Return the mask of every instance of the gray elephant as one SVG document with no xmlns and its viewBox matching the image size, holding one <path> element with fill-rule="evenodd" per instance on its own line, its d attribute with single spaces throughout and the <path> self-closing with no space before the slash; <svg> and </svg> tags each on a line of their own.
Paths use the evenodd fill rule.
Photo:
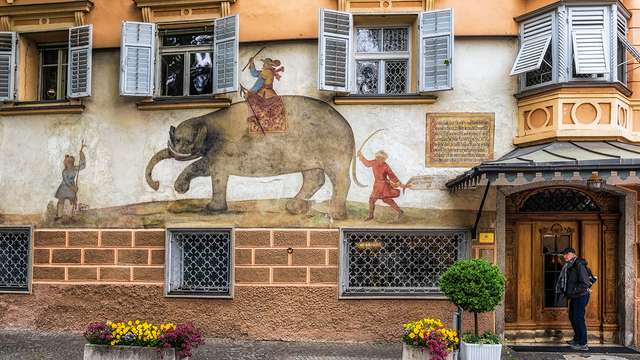
<svg viewBox="0 0 640 360">
<path fill-rule="evenodd" d="M 211 176 L 212 185 L 212 199 L 206 207 L 206 211 L 225 211 L 227 207 L 227 183 L 230 175 L 250 177 L 264 177 L 301 172 L 303 177 L 303 184 L 296 196 L 287 202 L 286 209 L 293 214 L 306 213 L 309 208 L 309 200 L 324 184 L 326 175 L 332 183 L 331 216 L 335 219 L 343 219 L 347 217 L 346 200 L 351 181 L 349 174 L 350 164 L 354 182 L 362 187 L 355 175 L 355 147 L 352 129 L 344 117 L 328 104 L 320 100 L 299 96 L 282 96 L 287 112 L 288 131 L 283 133 L 254 134 L 249 132 L 248 117 L 253 115 L 245 102 L 236 103 L 224 109 L 184 121 L 176 127 L 170 127 L 168 146 L 154 155 L 147 164 L 145 176 L 149 186 L 157 191 L 160 184 L 152 178 L 152 172 L 157 163 L 166 159 L 185 161 L 196 160 L 184 169 L 173 185 L 178 193 L 186 193 L 189 189 L 191 180 L 197 177 Z"/>
</svg>

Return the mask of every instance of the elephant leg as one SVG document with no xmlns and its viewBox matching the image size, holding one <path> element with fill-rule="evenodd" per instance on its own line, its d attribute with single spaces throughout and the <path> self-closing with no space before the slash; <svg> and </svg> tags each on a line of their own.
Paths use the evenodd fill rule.
<svg viewBox="0 0 640 360">
<path fill-rule="evenodd" d="M 198 177 L 209 176 L 210 172 L 209 171 L 208 162 L 208 158 L 202 158 L 188 165 L 178 177 L 174 183 L 174 187 L 177 192 L 181 194 L 186 193 L 190 187 L 190 183 L 194 178 Z"/>
<path fill-rule="evenodd" d="M 310 205 L 308 200 L 324 185 L 325 177 L 324 171 L 321 169 L 310 169 L 302 172 L 303 182 L 301 189 L 295 197 L 287 202 L 286 207 L 287 211 L 292 214 L 299 214 L 306 213 L 309 209 Z"/>
<path fill-rule="evenodd" d="M 333 186 L 333 191 L 331 201 L 331 212 L 330 214 L 333 219 L 340 220 L 347 218 L 347 212 L 346 201 L 351 182 L 349 174 L 349 167 L 348 164 L 342 168 L 338 166 L 333 166 L 330 168 L 324 170 L 331 181 Z"/>
<path fill-rule="evenodd" d="M 228 209 L 227 204 L 226 198 L 227 190 L 228 174 L 215 171 L 213 165 L 210 169 L 212 184 L 212 200 L 208 203 L 206 207 L 206 211 L 213 212 L 225 211 Z"/>
</svg>

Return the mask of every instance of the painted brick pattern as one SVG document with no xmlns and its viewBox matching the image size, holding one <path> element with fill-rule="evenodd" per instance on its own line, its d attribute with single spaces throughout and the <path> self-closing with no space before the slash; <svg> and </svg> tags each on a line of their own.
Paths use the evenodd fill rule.
<svg viewBox="0 0 640 360">
<path fill-rule="evenodd" d="M 121 282 L 163 284 L 164 280 L 164 230 L 101 230 L 97 229 L 59 230 L 36 229 L 34 235 L 34 256 L 33 283 L 108 283 Z"/>
<path fill-rule="evenodd" d="M 90 229 L 83 230 L 37 229 L 34 235 L 34 283 L 133 283 L 164 284 L 165 230 L 112 230 Z M 234 268 L 236 286 L 336 286 L 338 279 L 339 230 L 293 229 L 235 229 Z"/>
<path fill-rule="evenodd" d="M 336 286 L 338 281 L 338 258 L 339 230 L 293 229 L 235 229 L 235 279 L 236 285 L 243 286 Z"/>
</svg>

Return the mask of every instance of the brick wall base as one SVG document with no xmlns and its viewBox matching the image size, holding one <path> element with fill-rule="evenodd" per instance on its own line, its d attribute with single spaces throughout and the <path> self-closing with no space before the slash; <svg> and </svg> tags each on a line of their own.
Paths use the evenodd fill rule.
<svg viewBox="0 0 640 360">
<path fill-rule="evenodd" d="M 306 341 L 399 341 L 402 323 L 428 316 L 440 318 L 450 325 L 454 308 L 447 300 L 338 300 L 336 287 L 287 287 L 269 286 L 265 287 L 249 286 L 236 288 L 235 299 L 180 299 L 163 297 L 162 286 L 154 285 L 108 284 L 35 284 L 32 295 L 0 295 L 0 329 L 26 329 L 40 331 L 81 331 L 91 321 L 110 320 L 145 319 L 157 322 L 164 321 L 182 322 L 193 321 L 204 330 L 207 337 L 242 339 Z M 493 314 L 482 314 L 481 319 L 482 329 L 493 328 Z M 465 328 L 471 330 L 472 316 L 465 316 Z"/>
</svg>

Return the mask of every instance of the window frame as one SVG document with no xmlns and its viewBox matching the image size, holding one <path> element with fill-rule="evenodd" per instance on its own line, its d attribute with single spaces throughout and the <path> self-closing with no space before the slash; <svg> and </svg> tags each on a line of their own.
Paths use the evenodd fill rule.
<svg viewBox="0 0 640 360">
<path fill-rule="evenodd" d="M 526 85 L 527 74 L 536 70 L 523 73 L 518 75 L 520 91 L 530 90 L 554 84 L 559 83 L 559 56 L 558 52 L 559 48 L 558 18 L 557 9 L 554 9 L 551 13 L 551 26 L 552 28 L 551 41 L 548 48 L 551 49 L 551 60 L 552 58 L 551 69 L 552 75 L 551 80 L 539 84 L 531 85 Z M 523 40 L 522 38 L 524 27 L 526 23 L 546 14 L 544 13 L 520 22 L 518 26 L 519 30 L 518 37 L 518 50 L 522 46 Z M 543 63 L 544 59 L 545 55 L 543 55 Z"/>
<path fill-rule="evenodd" d="M 28 295 L 32 294 L 33 288 L 33 268 L 34 246 L 34 227 L 31 225 L 0 225 L 0 231 L 15 229 L 20 230 L 28 230 L 29 234 L 28 254 L 27 269 L 27 288 L 18 290 L 6 290 L 0 287 L 0 294 L 19 294 Z"/>
<path fill-rule="evenodd" d="M 202 26 L 189 27 L 181 29 L 157 29 L 156 48 L 154 50 L 156 54 L 155 75 L 155 87 L 154 98 L 163 99 L 194 99 L 211 98 L 216 96 L 214 80 L 214 74 L 215 68 L 214 63 L 215 51 L 214 24 L 209 24 Z M 210 78 L 212 88 L 211 93 L 207 94 L 190 95 L 190 54 L 201 52 L 210 52 L 212 64 Z M 163 95 L 162 60 L 164 55 L 181 55 L 184 57 L 183 62 L 183 95 Z M 163 46 L 163 40 L 165 35 L 172 34 L 204 32 L 210 31 L 212 41 L 209 45 L 185 45 L 173 47 L 167 46 Z"/>
<path fill-rule="evenodd" d="M 338 284 L 338 298 L 342 300 L 358 300 L 387 299 L 391 300 L 406 299 L 412 299 L 419 300 L 424 299 L 435 300 L 448 298 L 440 290 L 427 292 L 427 291 L 416 293 L 410 295 L 406 293 L 395 294 L 389 293 L 383 294 L 379 293 L 371 294 L 348 294 L 348 265 L 349 261 L 346 247 L 345 232 L 365 232 L 369 233 L 384 232 L 414 232 L 447 233 L 464 233 L 463 244 L 458 243 L 457 247 L 460 253 L 456 260 L 467 259 L 471 258 L 472 254 L 472 242 L 471 229 L 465 227 L 444 229 L 408 228 L 353 228 L 341 227 L 338 254 L 338 271 L 339 275 Z"/>
<path fill-rule="evenodd" d="M 611 7 L 606 5 L 597 5 L 583 5 L 567 6 L 567 18 L 568 22 L 567 27 L 567 50 L 568 80 L 570 82 L 614 82 L 612 73 L 611 72 L 611 50 L 612 46 L 611 41 Z M 608 57 L 609 65 L 608 63 L 609 73 L 595 74 L 588 74 L 592 77 L 585 77 L 575 73 L 576 69 L 575 60 L 575 56 L 572 37 L 573 35 L 573 30 L 571 18 L 571 13 L 575 8 L 590 9 L 604 9 L 604 22 L 603 29 L 604 33 L 603 38 L 610 41 L 603 41 L 604 47 L 604 52 Z M 602 77 L 593 77 L 593 75 L 602 75 Z"/>
<path fill-rule="evenodd" d="M 353 70 L 351 74 L 353 87 L 351 94 L 358 96 L 404 96 L 411 93 L 411 86 L 413 78 L 412 70 L 414 58 L 413 41 L 415 40 L 413 37 L 412 25 L 408 24 L 367 24 L 365 25 L 354 25 L 353 32 L 352 49 L 350 63 Z M 382 48 L 384 45 L 384 29 L 406 29 L 407 33 L 407 51 L 401 51 L 387 52 L 383 51 L 375 52 L 358 52 L 358 29 L 380 29 L 382 36 L 380 42 Z M 357 79 L 358 75 L 357 68 L 358 61 L 374 61 L 378 62 L 378 93 L 374 94 L 361 94 L 358 92 Z M 386 61 L 394 61 L 407 60 L 407 71 L 405 89 L 404 93 L 390 94 L 386 94 L 386 74 L 385 67 Z"/>
<path fill-rule="evenodd" d="M 67 95 L 67 77 L 69 61 L 68 56 L 68 48 L 67 44 L 49 44 L 41 46 L 38 46 L 39 55 L 38 76 L 39 74 L 38 85 L 38 102 L 50 102 L 63 101 L 69 99 Z M 57 87 L 57 94 L 56 99 L 47 100 L 43 98 L 43 87 L 44 75 L 43 77 L 44 67 L 52 67 L 56 66 L 58 72 Z M 44 65 L 44 51 L 48 50 L 58 50 L 58 58 L 57 65 Z M 62 62 L 63 56 L 68 61 Z M 62 93 L 64 93 L 64 97 L 58 96 Z M 62 70 L 64 70 L 64 76 L 63 74 Z"/>
<path fill-rule="evenodd" d="M 222 299 L 233 299 L 235 295 L 235 230 L 232 226 L 227 228 L 223 227 L 212 228 L 206 227 L 198 227 L 180 228 L 174 227 L 165 229 L 165 263 L 164 296 L 172 298 L 199 298 Z M 173 271 L 172 254 L 172 234 L 175 232 L 190 232 L 223 231 L 229 233 L 229 257 L 228 261 L 229 275 L 229 286 L 227 294 L 220 294 L 201 292 L 203 293 L 194 292 L 190 293 L 186 292 L 172 292 L 170 285 L 172 278 Z"/>
</svg>

